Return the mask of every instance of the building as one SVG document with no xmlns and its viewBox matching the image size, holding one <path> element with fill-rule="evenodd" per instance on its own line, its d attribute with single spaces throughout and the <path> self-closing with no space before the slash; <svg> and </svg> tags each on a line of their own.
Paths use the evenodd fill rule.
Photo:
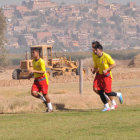
<svg viewBox="0 0 140 140">
<path fill-rule="evenodd" d="M 131 9 L 135 8 L 135 3 L 133 2 L 129 2 L 129 6 Z"/>
<path fill-rule="evenodd" d="M 119 9 L 120 9 L 120 5 L 118 4 L 111 4 L 109 5 L 111 10 L 115 11 Z"/>
<path fill-rule="evenodd" d="M 16 11 L 17 9 L 20 13 L 24 14 L 23 13 L 31 11 L 26 7 L 24 6 L 16 6 Z"/>
<path fill-rule="evenodd" d="M 97 0 L 97 4 L 100 5 L 106 5 L 105 1 L 103 0 Z"/>
<path fill-rule="evenodd" d="M 42 9 L 49 7 L 47 8 L 51 7 L 49 8 L 54 7 L 56 6 L 56 3 L 52 2 L 49 0 L 34 0 L 33 6 L 33 10 L 37 10 Z"/>
<path fill-rule="evenodd" d="M 42 40 L 46 38 L 51 38 L 52 37 L 52 33 L 48 32 L 38 32 L 37 35 L 37 39 L 41 41 Z"/>
<path fill-rule="evenodd" d="M 3 11 L 5 17 L 7 18 L 11 18 L 14 14 L 15 7 L 7 5 L 6 5 L 2 7 L 2 11 Z"/>
<path fill-rule="evenodd" d="M 108 18 L 112 16 L 113 16 L 113 12 L 111 10 L 104 8 L 99 7 L 97 11 L 98 16 Z"/>
</svg>

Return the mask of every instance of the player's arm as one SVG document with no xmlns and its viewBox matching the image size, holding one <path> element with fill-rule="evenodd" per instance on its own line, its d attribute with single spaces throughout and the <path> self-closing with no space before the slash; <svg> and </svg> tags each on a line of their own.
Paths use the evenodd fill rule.
<svg viewBox="0 0 140 140">
<path fill-rule="evenodd" d="M 113 60 L 111 56 L 108 56 L 107 61 L 109 65 L 109 68 L 108 68 L 104 70 L 103 71 L 104 75 L 105 74 L 113 69 L 116 65 L 115 61 Z"/>
<path fill-rule="evenodd" d="M 95 62 L 94 65 L 94 66 L 91 70 L 92 73 L 94 74 L 98 72 L 98 68 Z"/>
<path fill-rule="evenodd" d="M 37 70 L 29 70 L 30 73 L 34 73 L 43 74 L 46 72 L 41 70 L 39 70 L 41 71 Z"/>
<path fill-rule="evenodd" d="M 34 74 L 30 72 L 30 73 L 27 78 L 29 79 L 27 80 L 29 80 L 34 77 Z"/>
<path fill-rule="evenodd" d="M 29 73 L 31 74 L 28 75 L 28 79 L 31 79 L 33 77 L 34 73 L 42 74 L 46 73 L 43 71 L 33 70 L 29 69 Z"/>
<path fill-rule="evenodd" d="M 113 69 L 116 65 L 115 63 L 111 65 L 110 66 L 110 67 L 104 70 L 103 71 L 104 75 L 105 74 Z"/>
<path fill-rule="evenodd" d="M 94 66 L 91 70 L 92 73 L 94 74 L 98 72 L 98 66 L 96 61 L 93 56 L 93 60 Z"/>
</svg>

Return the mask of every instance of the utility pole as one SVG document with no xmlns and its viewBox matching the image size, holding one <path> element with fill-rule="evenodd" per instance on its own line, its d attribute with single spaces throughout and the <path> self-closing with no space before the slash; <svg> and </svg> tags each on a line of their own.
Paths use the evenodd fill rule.
<svg viewBox="0 0 140 140">
<path fill-rule="evenodd" d="M 81 96 L 83 93 L 83 63 L 82 58 L 79 62 L 79 90 Z"/>
</svg>

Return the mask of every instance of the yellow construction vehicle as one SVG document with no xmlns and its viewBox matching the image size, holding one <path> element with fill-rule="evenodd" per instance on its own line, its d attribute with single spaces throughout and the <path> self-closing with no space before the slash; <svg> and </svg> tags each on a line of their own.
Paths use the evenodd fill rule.
<svg viewBox="0 0 140 140">
<path fill-rule="evenodd" d="M 52 50 L 52 46 L 48 45 L 37 45 L 39 46 L 34 46 L 30 47 L 31 51 L 30 50 L 31 54 L 31 58 L 32 58 L 32 51 L 37 48 L 38 49 L 39 49 L 41 59 L 42 58 L 43 58 L 46 64 L 46 69 L 47 73 L 51 76 L 54 76 L 67 74 L 71 75 L 69 74 L 79 74 L 77 73 L 78 71 L 78 66 L 76 62 L 75 61 L 71 61 L 71 56 L 68 60 L 66 57 L 67 56 L 59 57 L 54 57 L 53 59 Z M 20 69 L 15 69 L 12 74 L 12 78 L 15 79 L 27 79 L 29 75 L 29 74 L 28 70 L 33 68 L 32 63 L 32 59 L 27 59 L 28 60 L 24 60 L 20 62 Z"/>
</svg>

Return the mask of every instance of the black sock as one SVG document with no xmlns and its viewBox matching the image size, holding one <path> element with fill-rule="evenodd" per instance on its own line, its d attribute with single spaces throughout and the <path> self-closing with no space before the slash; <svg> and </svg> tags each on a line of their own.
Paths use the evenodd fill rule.
<svg viewBox="0 0 140 140">
<path fill-rule="evenodd" d="M 106 95 L 111 96 L 117 96 L 117 93 L 115 92 L 111 92 L 109 93 L 105 93 Z"/>
<path fill-rule="evenodd" d="M 104 92 L 105 91 L 101 90 L 97 92 L 99 93 L 101 99 L 104 104 L 108 103 L 106 98 L 104 94 Z"/>
</svg>

